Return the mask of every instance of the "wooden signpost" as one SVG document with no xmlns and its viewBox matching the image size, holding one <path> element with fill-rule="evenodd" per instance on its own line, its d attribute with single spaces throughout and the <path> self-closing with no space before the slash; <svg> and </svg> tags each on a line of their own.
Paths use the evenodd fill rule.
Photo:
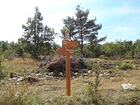
<svg viewBox="0 0 140 105">
<path fill-rule="evenodd" d="M 67 91 L 66 89 L 66 95 L 69 96 L 71 95 L 71 80 L 70 82 L 71 75 L 71 71 L 70 70 L 71 66 L 70 63 L 71 65 L 70 58 L 73 54 L 74 50 L 73 52 L 74 49 L 79 47 L 79 43 L 76 41 L 66 40 L 66 39 L 62 41 L 62 48 L 57 49 L 58 54 L 64 56 L 66 60 L 66 87 Z"/>
</svg>

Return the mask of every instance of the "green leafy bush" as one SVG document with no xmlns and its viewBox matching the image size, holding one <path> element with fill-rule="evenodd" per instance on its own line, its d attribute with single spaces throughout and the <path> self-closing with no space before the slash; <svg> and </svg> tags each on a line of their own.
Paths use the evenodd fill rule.
<svg viewBox="0 0 140 105">
<path fill-rule="evenodd" d="M 4 65 L 3 67 L 2 61 L 2 57 L 0 55 L 0 80 L 4 79 L 6 75 L 5 74 L 3 71 Z"/>
<path fill-rule="evenodd" d="M 19 92 L 18 89 L 16 87 L 6 86 L 2 87 L 1 86 L 0 93 L 1 93 L 0 98 L 0 105 L 28 105 L 26 96 L 25 95 L 25 90 L 21 89 Z"/>
<path fill-rule="evenodd" d="M 15 85 L 0 85 L 0 105 L 45 105 L 44 101 L 40 98 L 42 97 L 37 96 L 39 95 L 28 94 L 28 89 L 27 85 L 17 85 L 19 86 Z"/>
<path fill-rule="evenodd" d="M 110 58 L 106 57 L 108 56 L 102 55 L 98 58 L 102 59 L 107 60 Z"/>
<path fill-rule="evenodd" d="M 140 105 L 140 94 L 139 93 L 135 93 L 135 95 L 130 96 L 126 97 L 125 95 L 125 97 L 123 96 L 119 97 L 116 103 L 118 104 L 116 105 Z"/>
<path fill-rule="evenodd" d="M 122 70 L 124 70 L 133 69 L 133 65 L 129 63 L 120 63 L 119 65 L 119 69 Z"/>
<path fill-rule="evenodd" d="M 104 100 L 99 91 L 100 83 L 100 79 L 101 67 L 100 66 L 96 64 L 97 65 L 93 64 L 91 65 L 93 72 L 94 70 L 95 76 L 95 77 L 94 81 L 86 81 L 88 85 L 87 86 L 85 90 L 84 96 L 84 100 L 86 101 L 83 101 L 87 104 L 85 105 L 106 105 L 104 102 Z"/>
</svg>

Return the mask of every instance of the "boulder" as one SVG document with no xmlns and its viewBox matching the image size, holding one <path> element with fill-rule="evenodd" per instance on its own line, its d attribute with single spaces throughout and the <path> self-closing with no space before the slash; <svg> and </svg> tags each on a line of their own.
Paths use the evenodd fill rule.
<svg viewBox="0 0 140 105">
<path fill-rule="evenodd" d="M 65 73 L 66 69 L 65 71 L 66 65 L 65 66 L 66 63 L 65 58 L 61 56 L 60 56 L 57 54 L 56 54 L 52 57 L 50 58 L 52 59 L 48 58 L 50 59 L 46 61 L 47 62 L 45 66 L 46 67 L 41 67 L 44 68 L 45 68 L 45 71 L 46 69 L 49 76 L 51 72 L 51 76 L 61 76 L 59 77 L 65 76 Z M 86 69 L 87 65 L 85 63 L 83 59 L 73 58 L 71 60 L 71 74 L 74 74 L 76 72 L 80 72 L 83 70 L 81 69 Z M 39 64 L 42 65 L 46 63 L 44 63 L 43 64 Z M 42 61 L 44 62 L 46 62 L 44 61 Z M 40 70 L 42 70 L 41 68 Z"/>
<path fill-rule="evenodd" d="M 20 81 L 24 81 L 30 84 L 35 84 L 33 83 L 39 82 L 39 79 L 38 79 L 34 77 L 28 76 L 30 77 L 27 77 Z"/>
<path fill-rule="evenodd" d="M 126 84 L 121 84 L 121 85 L 124 91 L 125 90 L 135 90 L 136 88 L 136 86 L 132 84 L 128 83 Z"/>
</svg>

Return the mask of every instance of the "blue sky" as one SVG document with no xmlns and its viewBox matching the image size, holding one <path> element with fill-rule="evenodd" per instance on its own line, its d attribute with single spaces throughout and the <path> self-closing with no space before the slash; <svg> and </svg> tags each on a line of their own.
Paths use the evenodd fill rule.
<svg viewBox="0 0 140 105">
<path fill-rule="evenodd" d="M 98 22 L 96 23 L 100 23 L 104 26 L 103 27 L 99 32 L 99 36 L 102 36 L 107 35 L 107 41 L 123 40 L 135 40 L 139 38 L 140 38 L 140 18 L 140 1 L 138 0 L 99 0 L 97 1 L 92 1 L 92 3 L 88 6 L 85 8 L 89 7 L 91 11 L 91 16 L 95 11 L 95 14 L 98 20 L 97 20 Z"/>
<path fill-rule="evenodd" d="M 0 40 L 17 41 L 17 39 L 21 37 L 23 33 L 22 27 L 23 26 L 21 25 L 26 23 L 28 17 L 32 17 L 34 15 L 35 7 L 36 6 L 38 6 L 44 18 L 44 24 L 46 24 L 50 27 L 53 27 L 57 33 L 60 33 L 60 30 L 63 26 L 63 22 L 62 20 L 68 16 L 74 16 L 75 10 L 76 5 L 80 4 L 83 9 L 88 9 L 90 10 L 89 19 L 94 19 L 96 15 L 97 20 L 96 23 L 101 24 L 102 24 L 102 28 L 99 32 L 99 37 L 102 37 L 107 35 L 107 39 L 106 42 L 109 42 L 119 40 L 133 40 L 140 39 L 140 0 L 1 0 L 0 3 L 0 14 L 1 12 L 0 19 Z M 61 41 L 58 37 L 56 40 L 57 43 L 61 43 Z"/>
</svg>

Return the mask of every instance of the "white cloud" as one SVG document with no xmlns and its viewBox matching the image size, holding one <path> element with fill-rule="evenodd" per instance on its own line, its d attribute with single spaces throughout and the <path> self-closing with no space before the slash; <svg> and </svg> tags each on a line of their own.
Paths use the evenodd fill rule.
<svg viewBox="0 0 140 105">
<path fill-rule="evenodd" d="M 140 14 L 140 8 L 138 7 L 127 6 L 113 7 L 115 8 L 105 7 L 105 6 L 97 8 L 98 7 L 97 5 L 95 9 L 94 6 L 94 5 L 98 4 L 97 1 L 99 0 L 0 0 L 0 40 L 4 40 L 15 41 L 22 35 L 23 31 L 21 26 L 26 23 L 28 17 L 32 17 L 34 15 L 35 7 L 36 6 L 38 6 L 44 18 L 44 24 L 46 24 L 50 27 L 55 28 L 56 32 L 60 33 L 60 30 L 63 26 L 63 18 L 66 18 L 66 16 L 73 16 L 75 11 L 75 8 L 77 4 L 81 4 L 81 7 L 84 7 L 84 9 L 90 9 L 90 18 L 93 19 L 96 15 L 97 19 L 97 23 L 105 23 L 106 21 L 110 21 L 106 24 L 103 24 L 103 31 L 102 31 L 104 35 L 103 36 L 111 34 L 114 36 L 120 33 L 123 33 L 128 35 L 136 34 L 134 33 L 135 29 L 131 29 L 130 27 L 121 27 L 114 24 L 116 23 L 111 23 L 110 20 L 111 19 L 114 17 L 122 16 L 130 14 L 128 15 L 132 16 L 130 15 L 134 13 Z M 93 7 L 88 7 L 89 3 L 93 2 Z M 110 24 L 110 27 L 104 25 L 107 25 Z"/>
<path fill-rule="evenodd" d="M 127 6 L 123 6 L 123 7 L 116 8 L 114 12 L 118 14 L 123 14 L 123 15 L 127 14 L 140 13 L 140 8 L 132 7 Z"/>
<path fill-rule="evenodd" d="M 110 19 L 114 17 L 119 17 L 127 15 L 131 15 L 130 16 L 133 14 L 140 14 L 140 7 L 126 6 L 118 6 L 120 7 L 109 8 L 111 7 L 105 8 L 98 8 L 94 10 L 91 10 L 90 13 L 91 17 L 95 16 L 94 17 L 96 16 L 97 18 L 98 19 L 103 21 L 107 19 Z"/>
<path fill-rule="evenodd" d="M 44 24 L 46 24 L 56 29 L 56 31 L 60 33 L 60 31 L 59 31 L 62 27 L 63 26 L 62 21 L 66 16 L 71 16 L 74 12 L 75 6 L 81 2 L 85 3 L 87 0 L 50 0 L 13 0 L 1 0 L 0 3 L 0 40 L 4 40 L 15 41 L 22 35 L 23 31 L 21 27 L 22 25 L 26 23 L 28 17 L 32 17 L 34 15 L 35 7 L 36 6 L 38 6 L 44 18 Z"/>
<path fill-rule="evenodd" d="M 47 21 L 50 26 L 56 28 L 58 31 L 62 24 L 62 17 L 64 17 L 64 19 L 67 14 L 69 15 L 70 11 L 73 10 L 71 7 L 69 11 L 67 7 L 65 11 L 65 8 L 63 7 L 71 6 L 75 4 L 74 4 L 80 0 L 74 1 L 76 0 L 59 0 L 61 1 L 55 0 L 19 0 L 2 0 L 4 1 L 0 1 L 0 40 L 5 40 L 14 41 L 18 39 L 22 35 L 23 31 L 21 27 L 22 25 L 26 23 L 28 17 L 32 17 L 34 15 L 35 7 L 36 6 L 38 6 L 41 12 L 44 17 L 45 20 L 43 21 Z M 68 13 L 65 12 L 68 11 Z"/>
<path fill-rule="evenodd" d="M 102 28 L 104 28 L 104 33 L 101 32 L 101 34 L 103 34 L 107 35 L 107 41 L 108 41 L 111 42 L 109 41 L 122 40 L 136 40 L 138 35 L 137 29 L 134 29 L 130 27 L 124 26 L 116 26 L 110 25 Z"/>
<path fill-rule="evenodd" d="M 31 15 L 32 11 L 33 8 L 34 10 L 33 6 L 30 6 L 31 1 L 27 3 L 28 2 L 25 2 L 17 0 L 2 0 L 4 1 L 0 1 L 0 40 L 6 40 L 13 41 L 17 40 L 22 33 L 21 26 L 25 21 L 26 18 L 27 20 L 27 17 Z"/>
</svg>

